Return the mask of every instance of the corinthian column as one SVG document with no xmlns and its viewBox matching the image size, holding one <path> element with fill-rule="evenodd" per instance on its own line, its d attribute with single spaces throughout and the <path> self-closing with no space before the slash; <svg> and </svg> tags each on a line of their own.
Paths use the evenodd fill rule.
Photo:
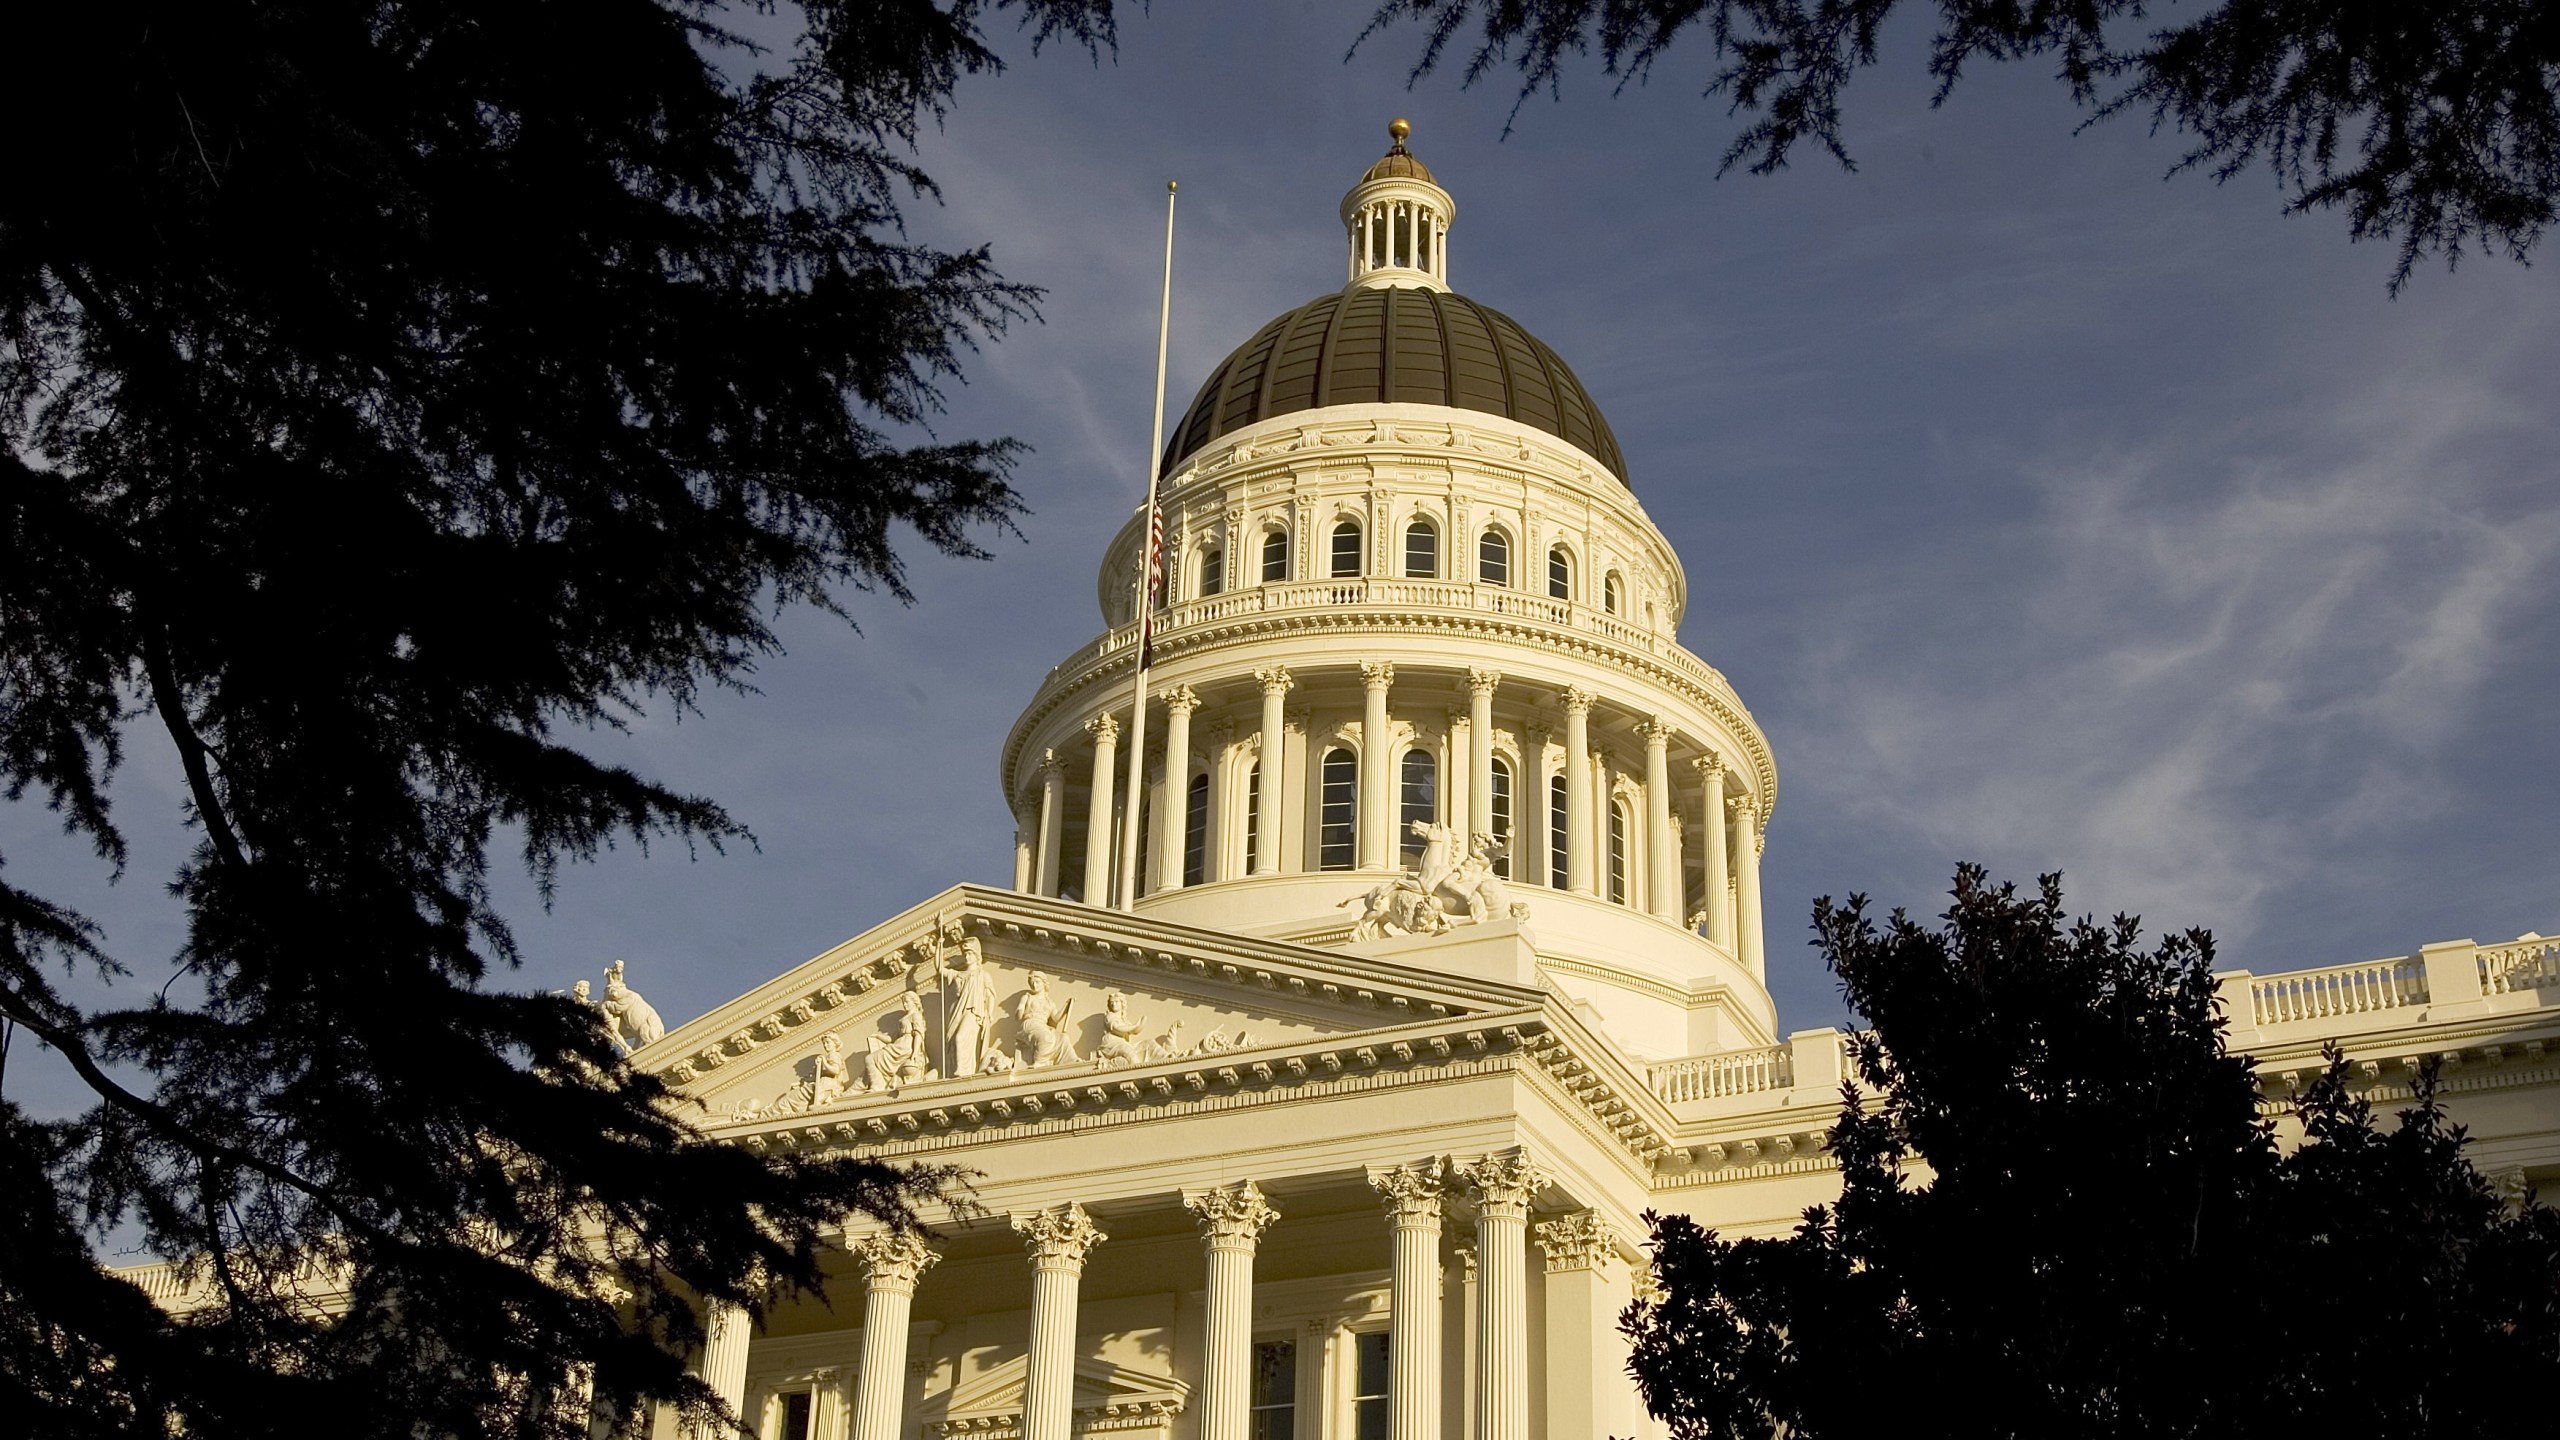
<svg viewBox="0 0 2560 1440">
<path fill-rule="evenodd" d="M 1026 806 L 1015 811 L 1016 827 L 1013 890 L 1017 892 L 1028 892 L 1032 889 L 1034 860 L 1036 849 L 1036 832 Z"/>
<path fill-rule="evenodd" d="M 1064 768 L 1061 758 L 1052 750 L 1044 752 L 1039 767 L 1041 786 L 1039 806 L 1038 841 L 1035 889 L 1041 895 L 1054 898 L 1061 894 L 1063 830 L 1065 822 Z"/>
<path fill-rule="evenodd" d="M 1593 813 L 1593 791 L 1587 719 L 1597 696 L 1575 687 L 1562 696 L 1567 718 L 1566 756 L 1567 774 L 1567 876 L 1569 889 L 1578 894 L 1594 894 Z"/>
<path fill-rule="evenodd" d="M 1361 665 L 1364 694 L 1358 844 L 1360 865 L 1365 869 L 1380 870 L 1395 868 L 1392 742 L 1389 737 L 1388 694 L 1395 673 L 1391 662 L 1372 660 Z"/>
<path fill-rule="evenodd" d="M 1085 728 L 1096 746 L 1085 850 L 1083 903 L 1106 908 L 1111 904 L 1110 880 L 1112 869 L 1114 798 L 1116 775 L 1116 746 L 1119 730 L 1116 718 L 1106 713 L 1088 721 Z"/>
<path fill-rule="evenodd" d="M 1194 689 L 1179 685 L 1163 692 L 1167 713 L 1164 801 L 1157 809 L 1157 845 L 1155 893 L 1176 891 L 1183 885 L 1190 802 L 1190 730 L 1192 718 L 1202 701 Z"/>
<path fill-rule="evenodd" d="M 1749 795 L 1729 801 L 1732 817 L 1731 841 L 1736 874 L 1737 915 L 1735 924 L 1737 956 L 1754 977 L 1765 982 L 1759 865 L 1758 809 Z"/>
<path fill-rule="evenodd" d="M 911 1303 L 921 1274 L 939 1259 L 916 1235 L 882 1232 L 856 1243 L 851 1250 L 865 1271 L 866 1287 L 862 1350 L 850 1440 L 899 1440 L 901 1429 Z"/>
<path fill-rule="evenodd" d="M 714 1298 L 706 1302 L 706 1337 L 699 1376 L 733 1416 L 743 1409 L 752 1323 L 746 1308 L 734 1302 Z M 715 1429 L 696 1432 L 707 1438 L 716 1433 Z"/>
<path fill-rule="evenodd" d="M 1207 1253 L 1205 1401 L 1200 1430 L 1201 1440 L 1246 1440 L 1250 1424 L 1254 1261 L 1260 1235 L 1279 1216 L 1254 1184 L 1250 1180 L 1231 1187 L 1184 1191 L 1183 1203 L 1197 1218 Z"/>
<path fill-rule="evenodd" d="M 1024 1237 L 1034 1268 L 1031 1322 L 1026 1372 L 1022 1440 L 1069 1440 L 1080 1279 L 1085 1260 L 1093 1246 L 1105 1238 L 1080 1205 L 1071 1203 L 1056 1209 L 1013 1215 L 1012 1227 Z"/>
<path fill-rule="evenodd" d="M 1479 668 L 1468 671 L 1470 746 L 1468 836 L 1491 835 L 1493 827 L 1492 794 L 1493 729 L 1492 698 L 1501 678 L 1497 671 Z M 1514 809 L 1518 809 L 1518 796 L 1514 795 Z"/>
<path fill-rule="evenodd" d="M 1636 1421 L 1625 1375 L 1627 1348 L 1614 1323 L 1628 1301 L 1614 1231 L 1592 1211 L 1583 1210 L 1534 1226 L 1537 1243 L 1545 1256 L 1545 1351 L 1543 1367 L 1547 1434 L 1552 1437 L 1630 1434 Z"/>
<path fill-rule="evenodd" d="M 1439 1291 L 1441 1211 L 1446 1175 L 1446 1162 L 1435 1158 L 1412 1166 L 1369 1169 L 1367 1178 L 1382 1198 L 1392 1229 L 1390 1320 L 1391 1410 L 1390 1440 L 1441 1440 L 1442 1335 Z"/>
<path fill-rule="evenodd" d="M 1293 682 L 1286 668 L 1270 667 L 1253 672 L 1262 689 L 1262 738 L 1256 801 L 1258 817 L 1251 870 L 1254 875 L 1273 874 L 1279 871 L 1280 856 L 1282 788 L 1285 735 L 1284 699 Z"/>
<path fill-rule="evenodd" d="M 1703 844 L 1702 875 L 1704 930 L 1707 939 L 1734 949 L 1728 887 L 1729 864 L 1724 792 L 1725 773 L 1719 758 L 1711 754 L 1693 762 L 1702 779 L 1701 830 Z"/>
<path fill-rule="evenodd" d="M 1485 1157 L 1462 1171 L 1478 1206 L 1477 1238 L 1480 1275 L 1478 1325 L 1482 1348 L 1477 1391 L 1475 1440 L 1528 1440 L 1528 1361 L 1526 1283 L 1526 1227 L 1531 1201 L 1546 1178 L 1517 1148 Z"/>
<path fill-rule="evenodd" d="M 1681 924 L 1682 887 L 1678 857 L 1673 840 L 1667 743 L 1673 732 L 1672 727 L 1657 717 L 1640 726 L 1646 753 L 1646 813 L 1647 894 L 1649 913 L 1674 925 Z"/>
</svg>

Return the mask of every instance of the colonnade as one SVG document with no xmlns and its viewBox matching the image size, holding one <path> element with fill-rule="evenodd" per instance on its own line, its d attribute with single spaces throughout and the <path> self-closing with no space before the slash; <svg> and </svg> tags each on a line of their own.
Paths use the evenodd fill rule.
<svg viewBox="0 0 2560 1440">
<path fill-rule="evenodd" d="M 1511 779 L 1511 873 L 1515 883 L 1615 899 L 1608 872 L 1618 780 L 1640 793 L 1640 812 L 1630 804 L 1624 857 L 1642 867 L 1623 876 L 1623 901 L 1677 927 L 1694 928 L 1738 957 L 1755 976 L 1765 975 L 1759 893 L 1761 806 L 1725 758 L 1693 739 L 1685 776 L 1672 761 L 1682 732 L 1659 715 L 1618 713 L 1644 747 L 1639 775 L 1623 775 L 1592 736 L 1600 694 L 1572 687 L 1543 693 L 1515 714 L 1521 764 Z M 1287 806 L 1306 806 L 1319 779 L 1309 736 L 1306 712 L 1289 704 L 1306 686 L 1289 668 L 1270 666 L 1251 672 L 1260 710 L 1221 719 L 1204 754 L 1192 735 L 1204 698 L 1189 684 L 1165 689 L 1162 779 L 1151 783 L 1153 834 L 1141 858 L 1148 895 L 1184 886 L 1193 773 L 1204 765 L 1209 776 L 1207 881 L 1284 873 L 1313 866 L 1289 861 Z M 1403 842 L 1394 747 L 1372 745 L 1368 737 L 1395 735 L 1395 664 L 1373 659 L 1357 663 L 1360 749 L 1354 850 L 1360 871 L 1400 869 Z M 1476 666 L 1457 676 L 1466 706 L 1447 711 L 1452 781 L 1436 798 L 1439 815 L 1472 835 L 1495 831 L 1496 699 L 1505 682 L 1498 671 Z M 1135 823 L 1139 797 L 1122 793 L 1127 783 L 1117 750 L 1122 722 L 1107 712 L 1085 722 L 1092 773 L 1086 795 L 1081 894 L 1099 905 L 1114 895 L 1115 827 Z M 1035 767 L 1036 786 L 1017 813 L 1016 889 L 1059 896 L 1069 807 L 1069 757 L 1050 750 Z M 1551 780 L 1564 780 L 1562 825 L 1552 810 Z M 1688 879 L 1693 849 L 1700 882 L 1694 911 Z M 1234 766 L 1257 767 L 1250 794 Z M 1551 745 L 1563 752 L 1553 775 L 1546 760 Z M 1259 723 L 1239 736 L 1236 722 L 1250 716 Z M 1560 868 L 1551 843 L 1564 837 Z M 1240 804 L 1255 820 L 1228 813 Z"/>
<path fill-rule="evenodd" d="M 1444 1209 L 1462 1200 L 1472 1212 L 1472 1307 L 1468 1403 L 1472 1440 L 1529 1440 L 1530 1352 L 1527 1257 L 1533 1206 L 1549 1177 L 1515 1148 L 1459 1165 L 1443 1157 L 1366 1169 L 1366 1178 L 1383 1204 L 1390 1235 L 1390 1440 L 1443 1440 L 1442 1242 Z M 1199 1440 L 1248 1440 L 1251 1428 L 1255 1264 L 1260 1242 L 1280 1214 L 1253 1181 L 1183 1191 L 1182 1204 L 1196 1221 L 1206 1260 Z M 1032 1290 L 1020 1440 L 1070 1440 L 1081 1281 L 1089 1258 L 1108 1238 L 1080 1204 L 1012 1213 L 1032 1269 Z M 865 1283 L 864 1317 L 849 1440 L 903 1440 L 911 1305 L 922 1277 L 939 1256 L 915 1234 L 879 1233 L 853 1244 Z M 1549 1349 L 1591 1344 L 1569 1331 L 1592 1318 L 1608 1319 L 1609 1301 L 1557 1308 L 1558 1289 L 1571 1302 L 1570 1277 L 1615 1261 L 1614 1234 L 1587 1210 L 1536 1225 L 1550 1277 Z M 745 1310 L 730 1302 L 713 1302 L 699 1374 L 735 1412 L 745 1404 L 750 1326 Z M 1612 1380 L 1608 1373 L 1577 1378 L 1561 1354 L 1550 1354 L 1550 1408 Z"/>
</svg>

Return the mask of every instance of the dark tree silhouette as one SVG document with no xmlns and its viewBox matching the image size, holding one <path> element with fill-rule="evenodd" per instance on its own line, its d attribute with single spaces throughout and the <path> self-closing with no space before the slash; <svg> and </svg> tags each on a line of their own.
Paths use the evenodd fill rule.
<svg viewBox="0 0 2560 1440">
<path fill-rule="evenodd" d="M 909 244 L 899 206 L 931 191 L 910 143 L 966 74 L 998 68 L 981 30 L 1005 0 L 779 6 L 711 0 L 440 0 L 413 4 L 194 0 L 34 7 L 13 16 L 0 122 L 13 139 L 0 221 L 0 754 L 10 799 L 49 805 L 107 868 L 127 855 L 108 785 L 133 726 L 158 726 L 181 767 L 196 844 L 172 882 L 190 927 L 177 957 L 111 954 L 93 922 L 42 896 L 0 885 L 0 1014 L 72 1065 L 97 1102 L 67 1121 L 0 1106 L 0 1430 L 56 1435 L 567 1434 L 547 1396 L 587 1382 L 612 1413 L 650 1397 L 709 1403 L 680 1370 L 699 1294 L 754 1301 L 760 1283 L 813 1286 L 820 1229 L 860 1213 L 898 1224 L 945 1177 L 834 1158 L 761 1158 L 710 1145 L 616 1054 L 586 1007 L 496 984 L 517 957 L 487 888 L 500 836 L 539 879 L 615 840 L 717 844 L 743 833 L 716 805 L 582 755 L 577 732 L 743 681 L 781 604 L 836 609 L 846 586 L 904 595 L 894 530 L 956 555 L 1015 512 L 1010 441 L 926 443 L 920 427 L 972 341 L 1028 314 L 1034 292 L 999 279 L 985 255 Z M 223 1304 L 178 1323 L 93 1260 L 95 1237 L 119 1226 L 192 1266 Z M 1107 48 L 1110 0 L 1024 0 L 1012 10 L 1040 39 Z M 322 1319 L 293 1300 L 294 1275 L 312 1265 L 353 1278 L 344 1316 Z M 761 49 L 738 25 L 790 29 Z"/>
<path fill-rule="evenodd" d="M 2521 1432 L 2538 1427 L 2560 1376 L 2560 1213 L 2531 1202 L 2512 1214 L 2468 1162 L 2426 1074 L 2396 1126 L 2379 1126 L 2337 1057 L 2293 1109 L 2301 1143 L 2287 1148 L 2255 1095 L 2248 1059 L 2224 1051 L 2207 934 L 2188 931 L 2145 950 L 2135 921 L 2066 923 L 2057 876 L 2025 898 L 1964 867 L 1940 930 L 1896 913 L 1879 929 L 1861 896 L 1816 902 L 1816 942 L 1866 1021 L 1833 1143 L 1844 1191 L 1785 1238 L 1724 1240 L 1683 1217 L 1653 1217 L 1660 1299 L 1626 1314 L 1641 1393 L 1681 1440 L 1893 1434 L 2042 1437 L 2373 1436 Z"/>
<path fill-rule="evenodd" d="M 2441 255 L 2450 266 L 2471 246 L 2525 261 L 2560 204 L 2560 11 L 2534 0 L 2358 0 L 2232 0 L 2181 9 L 2174 24 L 2141 0 L 1933 0 L 1938 22 L 1927 63 L 1942 102 L 1972 61 L 2046 61 L 2094 119 L 2133 111 L 2190 140 L 2176 169 L 2200 168 L 2226 179 L 2263 162 L 2279 177 L 2294 211 L 2345 207 L 2353 236 L 2398 241 L 2395 293 L 2418 261 Z M 1747 118 L 1724 151 L 1724 168 L 1780 169 L 1804 141 L 1851 165 L 1841 134 L 1841 95 L 1857 71 L 1877 63 L 1879 34 L 1900 0 L 1385 0 L 1362 37 L 1410 19 L 1429 32 L 1416 77 L 1433 69 L 1454 42 L 1469 45 L 1468 82 L 1508 65 L 1522 78 L 1522 100 L 1542 89 L 1555 94 L 1570 61 L 1596 52 L 1606 73 L 1639 84 L 1686 33 L 1702 30 L 1713 61 L 1705 91 Z"/>
</svg>

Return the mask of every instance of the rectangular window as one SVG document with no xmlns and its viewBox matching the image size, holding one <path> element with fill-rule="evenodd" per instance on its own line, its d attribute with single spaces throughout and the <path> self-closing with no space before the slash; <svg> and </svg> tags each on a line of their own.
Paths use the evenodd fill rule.
<svg viewBox="0 0 2560 1440">
<path fill-rule="evenodd" d="M 1290 1340 L 1258 1342 L 1254 1348 L 1248 1440 L 1295 1440 L 1296 1381 L 1295 1344 Z"/>
<path fill-rule="evenodd" d="M 1513 872 L 1510 851 L 1513 832 L 1513 775 L 1508 761 L 1496 756 L 1492 762 L 1490 781 L 1490 802 L 1492 829 L 1496 844 L 1495 872 L 1503 879 L 1511 879 Z"/>
<path fill-rule="evenodd" d="M 1204 597 L 1215 596 L 1223 590 L 1223 550 L 1213 547 L 1203 552 L 1201 564 L 1200 594 Z"/>
<path fill-rule="evenodd" d="M 1363 572 L 1361 549 L 1362 533 L 1358 525 L 1346 522 L 1336 526 L 1331 535 L 1330 572 L 1332 578 L 1351 578 L 1360 576 Z"/>
<path fill-rule="evenodd" d="M 1611 902 L 1623 904 L 1628 902 L 1628 868 L 1627 864 L 1628 830 L 1626 810 L 1622 805 L 1612 804 L 1608 813 L 1607 897 Z"/>
<path fill-rule="evenodd" d="M 1391 1409 L 1390 1391 L 1389 1334 L 1384 1332 L 1363 1333 L 1354 1337 L 1354 1440 L 1388 1440 Z"/>
<path fill-rule="evenodd" d="M 1358 760 L 1349 751 L 1337 749 L 1326 752 L 1322 764 L 1321 808 L 1318 863 L 1323 870 L 1347 870 L 1355 867 Z"/>
<path fill-rule="evenodd" d="M 1278 583 L 1287 580 L 1289 542 L 1286 533 L 1274 531 L 1266 535 L 1263 542 L 1261 560 L 1261 578 L 1264 583 Z"/>
<path fill-rule="evenodd" d="M 1399 824 L 1401 853 L 1407 861 L 1419 858 L 1425 841 L 1412 830 L 1415 823 L 1430 824 L 1437 820 L 1436 761 L 1428 751 L 1417 749 L 1406 752 L 1401 769 Z"/>
<path fill-rule="evenodd" d="M 1405 573 L 1409 578 L 1430 579 L 1437 578 L 1437 532 L 1427 523 L 1417 522 L 1409 527 L 1406 533 Z"/>
<path fill-rule="evenodd" d="M 773 1440 L 814 1440 L 814 1395 L 812 1391 L 802 1390 L 783 1395 L 778 1410 L 780 1420 Z"/>
<path fill-rule="evenodd" d="M 1241 869 L 1246 873 L 1252 873 L 1258 848 L 1258 834 L 1260 817 L 1259 782 L 1260 764 L 1258 760 L 1249 770 L 1246 777 L 1245 820 Z"/>
<path fill-rule="evenodd" d="M 1193 776 L 1186 789 L 1184 821 L 1183 882 L 1184 886 L 1197 886 L 1204 883 L 1207 836 L 1207 818 L 1209 777 L 1205 773 Z"/>
</svg>

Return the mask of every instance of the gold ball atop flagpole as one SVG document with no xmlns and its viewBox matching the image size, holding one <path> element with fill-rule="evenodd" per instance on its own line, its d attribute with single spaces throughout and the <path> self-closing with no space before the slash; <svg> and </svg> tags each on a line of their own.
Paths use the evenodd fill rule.
<svg viewBox="0 0 2560 1440">
<path fill-rule="evenodd" d="M 1175 192 L 1178 188 L 1178 181 L 1168 180 L 1168 193 Z"/>
<path fill-rule="evenodd" d="M 1400 117 L 1392 120 L 1388 128 L 1393 142 L 1399 145 L 1409 136 L 1412 127 L 1407 119 Z"/>
</svg>

